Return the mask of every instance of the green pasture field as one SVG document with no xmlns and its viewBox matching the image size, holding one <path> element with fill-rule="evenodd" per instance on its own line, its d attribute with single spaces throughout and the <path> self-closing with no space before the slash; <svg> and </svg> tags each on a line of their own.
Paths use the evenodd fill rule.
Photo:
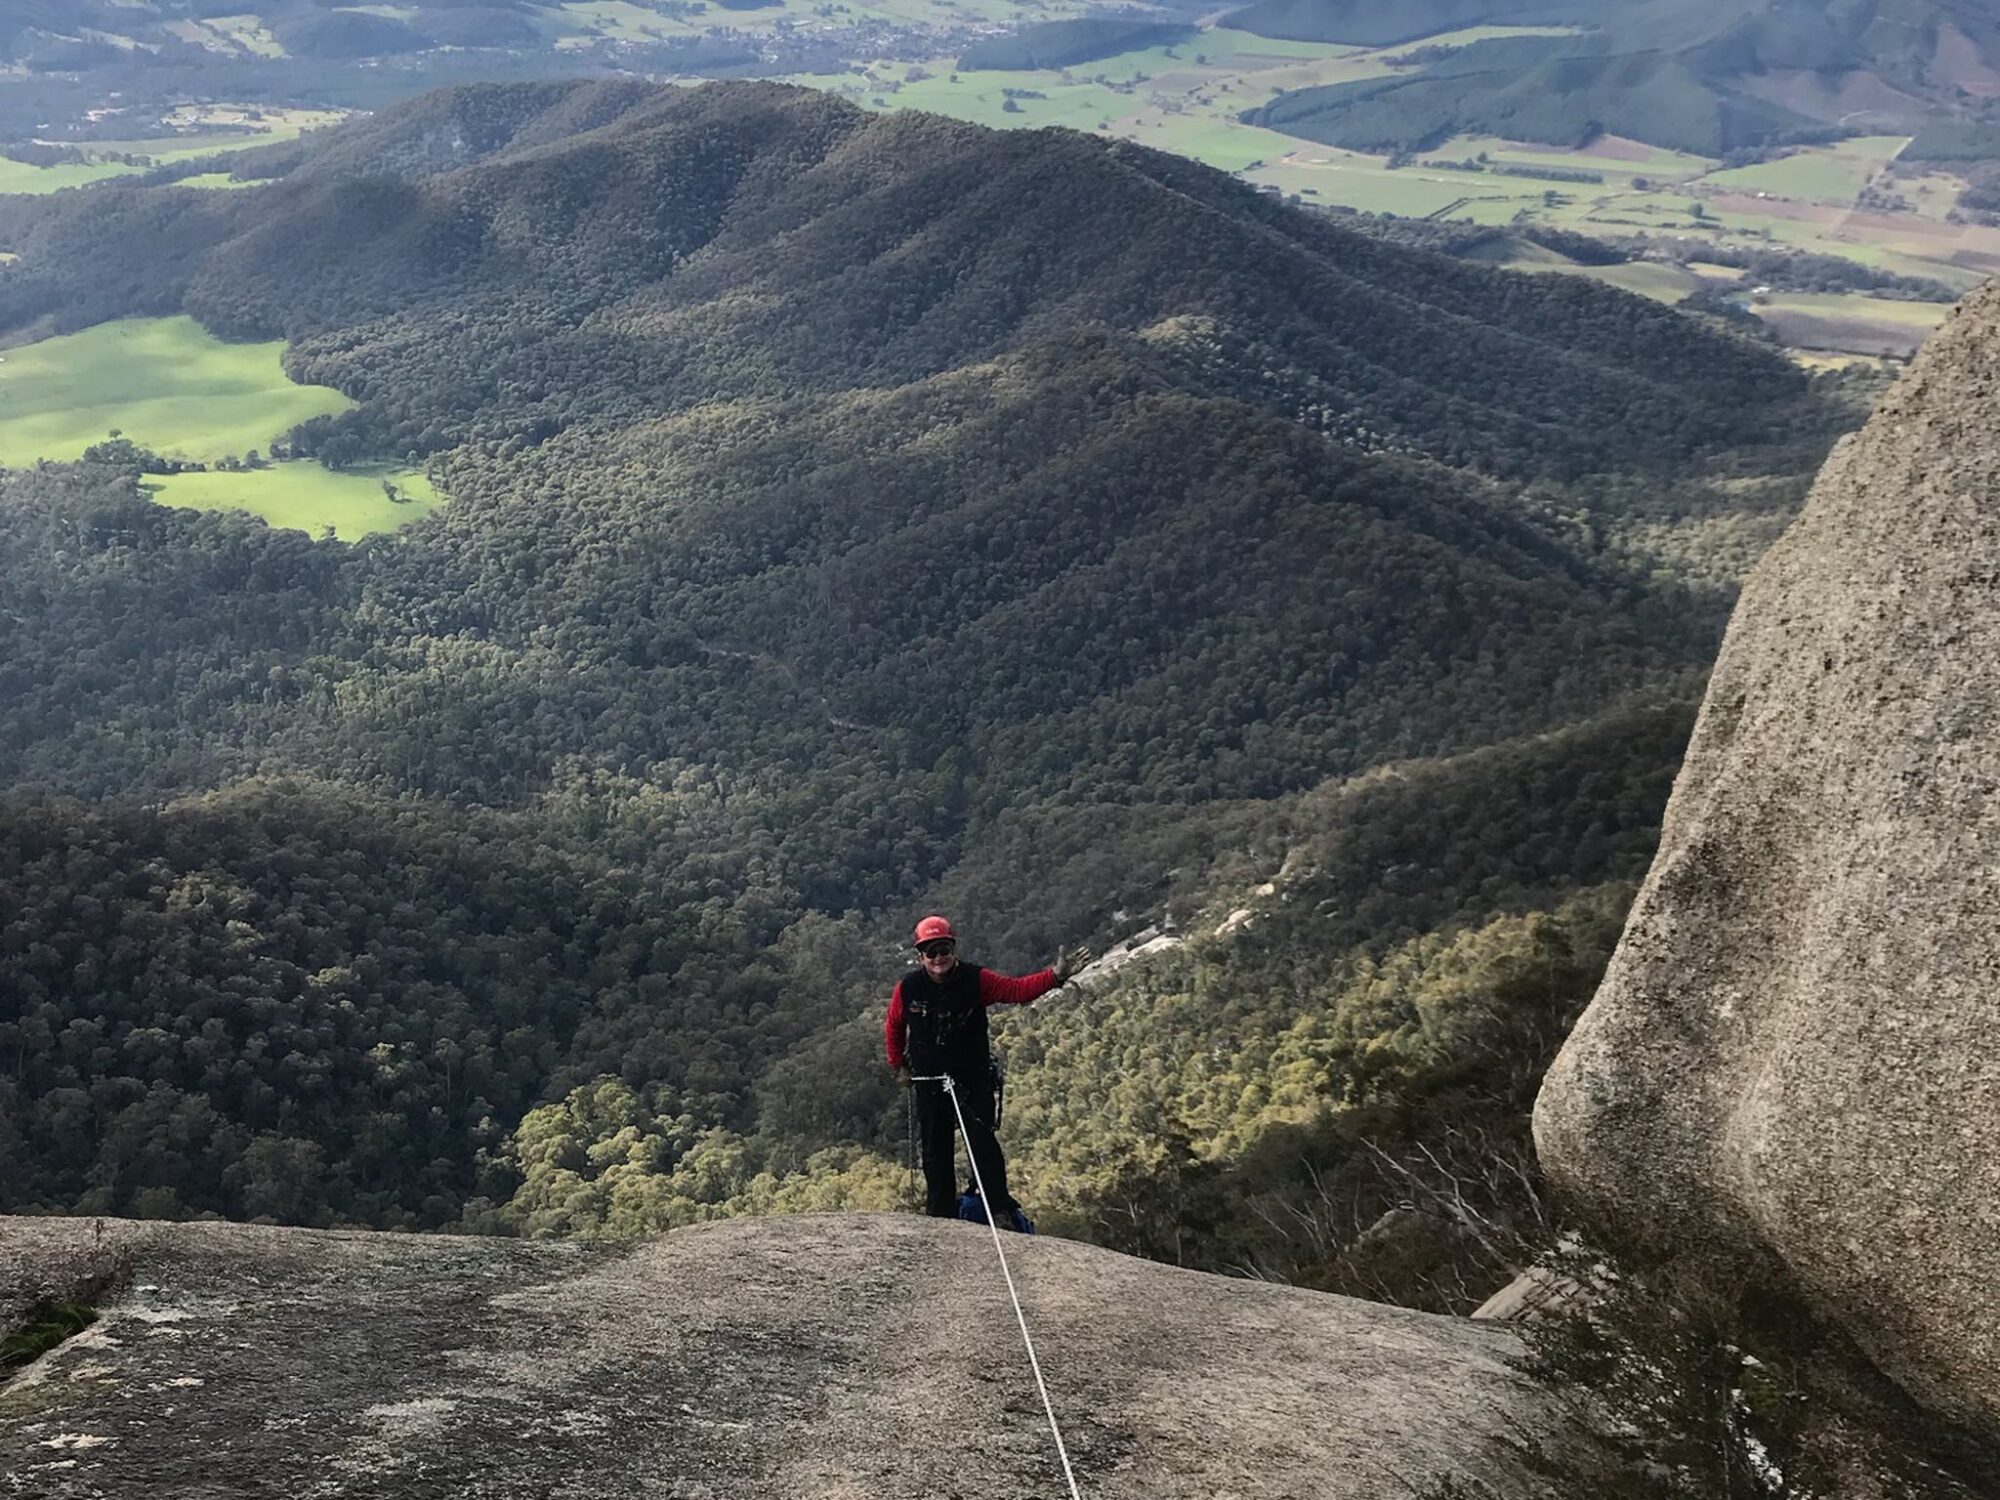
<svg viewBox="0 0 2000 1500">
<path fill-rule="evenodd" d="M 1967 186 L 1964 179 L 1943 171 L 1922 171 L 1912 174 L 1910 169 L 1900 165 L 1888 186 L 1890 190 L 1910 201 L 1915 211 L 1921 216 L 1941 220 L 1957 208 L 1959 199 Z"/>
<path fill-rule="evenodd" d="M 1823 147 L 1807 148 L 1774 161 L 1712 173 L 1702 180 L 1705 185 L 1749 192 L 1766 192 L 1782 197 L 1851 205 L 1861 192 L 1909 142 L 1909 136 L 1858 138 Z"/>
<path fill-rule="evenodd" d="M 1643 159 L 1632 160 L 1486 136 L 1458 136 L 1420 155 L 1425 158 L 1455 160 L 1475 158 L 1483 151 L 1494 164 L 1600 173 L 1605 179 L 1604 185 L 1547 183 L 1581 191 L 1628 190 L 1633 177 L 1645 177 L 1652 181 L 1679 182 L 1703 176 L 1713 170 L 1715 162 L 1701 157 L 1647 147 Z"/>
<path fill-rule="evenodd" d="M 169 29 L 187 41 L 224 55 L 229 55 L 239 50 L 263 58 L 280 58 L 286 55 L 283 48 L 265 27 L 261 19 L 253 13 L 229 16 L 184 20 L 169 24 Z"/>
<path fill-rule="evenodd" d="M 585 46 L 600 38 L 618 41 L 643 42 L 670 35 L 687 35 L 693 27 L 621 0 L 577 0 L 561 7 L 562 13 L 577 28 L 573 34 L 558 39 L 558 48 Z"/>
<path fill-rule="evenodd" d="M 40 459 L 71 460 L 115 430 L 139 445 L 170 457 L 205 463 L 262 450 L 301 420 L 346 409 L 353 403 L 332 388 L 294 385 L 279 366 L 282 343 L 227 344 L 215 338 L 189 317 L 124 320 L 10 349 L 0 355 L 0 464 L 19 467 Z M 208 509 L 237 508 L 260 514 L 273 524 L 317 532 L 329 526 L 344 540 L 401 526 L 442 503 L 426 479 L 409 471 L 389 468 L 334 472 L 312 462 L 287 462 L 249 471 L 212 471 L 156 476 L 146 482 L 162 503 Z M 386 478 L 407 500 L 392 501 L 381 486 Z"/>
<path fill-rule="evenodd" d="M 1509 261 L 1506 268 L 1539 273 L 1557 271 L 1577 275 L 1669 304 L 1677 304 L 1703 286 L 1703 278 L 1691 270 L 1673 264 L 1639 261 L 1607 266 L 1588 266 L 1565 262 L 1553 264 L 1538 259 Z"/>
<path fill-rule="evenodd" d="M 235 132 L 179 135 L 157 138 L 77 143 L 85 152 L 115 152 L 142 155 L 160 164 L 265 145 L 297 134 L 292 132 L 251 135 Z"/>
<path fill-rule="evenodd" d="M 871 107 L 918 108 L 993 127 L 1031 127 L 1057 125 L 1088 131 L 1132 113 L 1139 103 L 1135 97 L 1094 82 L 1063 83 L 1057 74 L 1037 70 L 959 73 L 956 84 L 949 73 L 939 73 L 930 78 L 871 90 L 857 100 Z M 1045 98 L 1017 98 L 1015 113 L 1006 110 L 1008 88 L 1044 94 Z M 873 105 L 878 96 L 885 104 Z"/>
<path fill-rule="evenodd" d="M 168 456 L 204 462 L 263 448 L 302 420 L 347 409 L 352 403 L 335 389 L 294 385 L 280 367 L 281 342 L 226 345 L 186 316 L 124 320 L 10 349 L 0 357 L 0 462 L 17 467 L 39 459 L 72 460 L 116 427 L 134 442 Z"/>
<path fill-rule="evenodd" d="M 1845 294 L 1789 293 L 1772 293 L 1751 309 L 1761 315 L 1781 316 L 1788 313 L 1822 318 L 1849 317 L 1908 330 L 1930 331 L 1941 323 L 1951 308 L 1946 303 L 1903 301 Z"/>
<path fill-rule="evenodd" d="M 1876 296 L 1841 296 L 1832 292 L 1774 292 L 1753 312 L 1806 312 L 1820 316 L 1847 312 L 1903 328 L 1936 328 L 1951 307 L 1943 302 L 1897 302 Z"/>
<path fill-rule="evenodd" d="M 40 167 L 0 157 L 0 193 L 17 194 L 41 194 L 87 185 L 112 178 L 133 174 L 144 169 L 121 164 L 93 162 Z"/>
<path fill-rule="evenodd" d="M 1012 3 L 1008 0 L 878 0 L 832 0 L 832 20 L 877 19 L 905 25 L 959 25 L 979 23 L 1010 27 L 1078 16 L 1092 8 L 1081 0 L 1041 0 L 1037 3 Z M 819 18 L 821 12 L 802 3 L 793 13 L 794 19 Z M 762 12 L 731 13 L 713 4 L 702 19 L 719 15 L 766 13 Z"/>
<path fill-rule="evenodd" d="M 144 156 L 158 166 L 295 139 L 302 131 L 339 120 L 336 112 L 271 110 L 262 120 L 250 120 L 247 109 L 225 106 L 208 107 L 227 118 L 258 126 L 256 135 L 235 131 L 196 132 L 162 137 L 73 143 L 88 154 L 111 153 Z M 0 158 L 0 193 L 42 194 L 137 174 L 149 169 L 120 162 L 98 160 L 80 164 L 40 167 Z M 204 181 L 203 186 L 222 185 Z"/>
<path fill-rule="evenodd" d="M 225 172 L 212 172 L 181 179 L 175 186 L 190 188 L 232 190 L 264 185 L 255 179 L 238 179 Z"/>
<path fill-rule="evenodd" d="M 1072 65 L 1067 73 L 1125 84 L 1143 79 L 1177 95 L 1278 72 L 1338 64 L 1355 54 L 1356 49 L 1342 45 L 1270 41 L 1219 27 L 1169 46 L 1154 47 Z M 1239 108 L 1249 108 L 1263 100 L 1247 96 Z"/>
<path fill-rule="evenodd" d="M 1557 223 L 1563 209 L 1547 207 L 1544 195 L 1548 188 L 1563 190 L 1563 185 L 1546 183 L 1538 185 L 1529 180 L 1468 176 L 1451 179 L 1471 186 L 1459 189 L 1467 195 L 1467 202 L 1460 208 L 1443 215 L 1447 219 L 1497 226 L 1512 223 L 1522 213 L 1539 222 Z"/>
<path fill-rule="evenodd" d="M 1241 110 L 1261 107 L 1286 92 L 1307 88 L 1357 82 L 1391 75 L 1395 71 L 1377 54 L 1361 53 L 1292 61 L 1273 67 L 1264 67 L 1227 77 L 1203 69 L 1161 80 L 1162 84 L 1181 83 L 1183 95 L 1201 94 L 1233 120 Z"/>
<path fill-rule="evenodd" d="M 1350 55 L 1362 49 L 1342 44 L 1285 40 L 1265 37 L 1223 26 L 1206 29 L 1176 49 L 1190 59 L 1200 53 L 1211 66 L 1232 62 L 1260 63 L 1266 60 L 1310 59 Z"/>
<path fill-rule="evenodd" d="M 279 58 L 286 55 L 283 46 L 277 42 L 258 16 L 252 14 L 210 17 L 206 24 L 213 30 L 254 55 L 266 58 Z"/>
<path fill-rule="evenodd" d="M 1462 47 L 1489 40 L 1529 37 L 1555 37 L 1579 34 L 1581 27 L 1530 25 L 1523 26 L 1487 25 L 1466 28 L 1425 37 L 1415 41 L 1400 43 L 1379 49 L 1384 57 L 1398 58 L 1413 52 L 1439 47 Z"/>
<path fill-rule="evenodd" d="M 1860 354 L 1906 357 L 1914 353 L 1926 336 L 1942 322 L 1949 310 L 1945 304 L 1891 301 L 1856 295 L 1788 293 L 1772 295 L 1753 306 L 1752 311 L 1771 325 L 1783 342 L 1792 347 Z"/>
<path fill-rule="evenodd" d="M 370 534 L 393 531 L 437 509 L 444 501 L 423 475 L 399 468 L 375 467 L 336 472 L 310 461 L 278 463 L 265 470 L 244 472 L 209 471 L 150 477 L 144 486 L 159 504 L 199 510 L 244 510 L 260 516 L 274 526 L 317 533 L 330 527 L 340 540 L 351 541 Z M 382 487 L 386 479 L 404 500 L 392 500 Z"/>
<path fill-rule="evenodd" d="M 1575 262 L 1555 251 L 1521 238 L 1508 243 L 1499 242 L 1465 254 L 1465 259 L 1520 271 L 1564 270 L 1574 268 Z"/>
<path fill-rule="evenodd" d="M 1257 164 L 1276 162 L 1299 144 L 1292 138 L 1273 131 L 1189 113 L 1152 115 L 1139 122 L 1127 122 L 1136 128 L 1117 130 L 1123 136 L 1154 148 L 1185 155 L 1225 171 L 1242 174 Z M 1252 180 L 1262 180 L 1254 171 Z"/>
<path fill-rule="evenodd" d="M 1446 174 L 1430 174 L 1412 170 L 1385 171 L 1378 167 L 1337 160 L 1304 162 L 1280 161 L 1243 174 L 1252 182 L 1274 186 L 1287 193 L 1298 193 L 1303 201 L 1317 205 L 1350 207 L 1366 212 L 1426 217 L 1463 198 L 1465 191 L 1459 180 Z"/>
</svg>

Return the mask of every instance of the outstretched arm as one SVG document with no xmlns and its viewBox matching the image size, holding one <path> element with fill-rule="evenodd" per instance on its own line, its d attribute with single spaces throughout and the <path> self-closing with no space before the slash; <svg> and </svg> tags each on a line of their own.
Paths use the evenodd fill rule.
<svg viewBox="0 0 2000 1500">
<path fill-rule="evenodd" d="M 985 1005 L 1030 1003 L 1059 985 L 1055 970 L 1048 968 L 1026 976 L 1014 977 L 1002 975 L 990 970 L 982 970 L 979 977 L 981 1002 Z"/>
</svg>

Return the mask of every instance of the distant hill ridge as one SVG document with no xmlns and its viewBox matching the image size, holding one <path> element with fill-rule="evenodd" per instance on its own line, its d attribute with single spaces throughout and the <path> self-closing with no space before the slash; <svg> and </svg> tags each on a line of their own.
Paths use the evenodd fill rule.
<svg viewBox="0 0 2000 1500">
<path fill-rule="evenodd" d="M 1969 133 L 2000 147 L 1987 85 L 2000 58 L 2000 25 L 1989 8 L 1966 0 L 1928 0 L 1900 7 L 1878 0 L 1766 0 L 1750 10 L 1712 0 L 1653 0 L 1612 9 L 1557 0 L 1447 0 L 1389 9 L 1347 0 L 1263 0 L 1231 15 L 1230 24 L 1273 37 L 1386 45 L 1480 25 L 1573 26 L 1575 36 L 1495 38 L 1455 49 L 1394 76 L 1294 91 L 1245 117 L 1294 134 L 1360 150 L 1422 150 L 1458 134 L 1494 135 L 1574 146 L 1606 132 L 1707 156 L 1835 134 L 1901 132 L 1917 135 L 1913 156 L 1967 154 Z M 1858 121 L 1850 105 L 1814 105 L 1813 97 L 1841 98 L 1841 79 L 1868 80 L 1878 104 Z M 1818 80 L 1818 90 L 1791 85 Z"/>
<path fill-rule="evenodd" d="M 543 326 L 590 311 L 589 337 L 616 347 L 585 412 L 910 379 L 1087 322 L 1137 332 L 1165 319 L 1201 313 L 1283 350 L 1301 403 L 1321 398 L 1396 444 L 1440 442 L 1449 408 L 1452 450 L 1485 465 L 1579 468 L 1610 461 L 1602 437 L 1615 429 L 1621 454 L 1752 436 L 1750 409 L 1800 388 L 1782 362 L 1611 292 L 1567 281 L 1529 282 L 1401 252 L 1266 201 L 1247 186 L 1176 157 L 1069 132 L 999 133 L 923 115 L 872 116 L 820 94 L 770 84 L 645 91 L 624 83 L 444 91 L 302 148 L 280 186 L 253 197 L 113 191 L 19 208 L 22 264 L 0 291 L 0 323 L 18 328 L 53 315 L 63 328 L 139 307 L 182 306 L 228 334 L 300 337 L 299 368 L 337 385 L 354 384 L 359 346 L 346 334 L 322 348 L 314 335 L 368 323 L 369 385 L 424 390 L 429 423 L 473 353 L 432 330 L 421 340 L 397 334 L 453 298 L 504 296 L 516 304 L 515 359 L 564 358 L 578 334 Z M 551 415 L 486 397 L 473 432 L 547 431 Z M 92 289 L 110 259 L 144 240 L 154 252 Z M 414 412 L 388 436 L 388 452 L 409 448 Z M 384 362 L 431 365 L 408 387 Z"/>
</svg>

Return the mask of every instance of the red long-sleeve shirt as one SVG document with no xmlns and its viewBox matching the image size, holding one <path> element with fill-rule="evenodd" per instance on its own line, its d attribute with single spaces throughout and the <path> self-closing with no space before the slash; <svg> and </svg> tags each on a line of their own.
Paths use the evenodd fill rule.
<svg viewBox="0 0 2000 1500">
<path fill-rule="evenodd" d="M 1046 968 L 1029 975 L 1012 978 L 983 968 L 979 975 L 979 998 L 983 1006 L 1030 1003 L 1059 985 L 1053 968 Z M 902 981 L 898 982 L 892 994 L 884 1029 L 886 1054 L 889 1066 L 898 1068 L 904 1064 L 907 1032 Z"/>
</svg>

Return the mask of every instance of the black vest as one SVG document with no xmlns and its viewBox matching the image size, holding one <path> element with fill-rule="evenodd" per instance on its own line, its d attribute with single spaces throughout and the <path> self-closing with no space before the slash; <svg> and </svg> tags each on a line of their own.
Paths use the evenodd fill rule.
<svg viewBox="0 0 2000 1500">
<path fill-rule="evenodd" d="M 906 974 L 900 984 L 907 1030 L 906 1059 L 913 1073 L 920 1075 L 965 1071 L 981 1077 L 989 1059 L 987 1021 L 980 993 L 980 967 L 960 961 L 940 984 L 920 968 Z"/>
</svg>

